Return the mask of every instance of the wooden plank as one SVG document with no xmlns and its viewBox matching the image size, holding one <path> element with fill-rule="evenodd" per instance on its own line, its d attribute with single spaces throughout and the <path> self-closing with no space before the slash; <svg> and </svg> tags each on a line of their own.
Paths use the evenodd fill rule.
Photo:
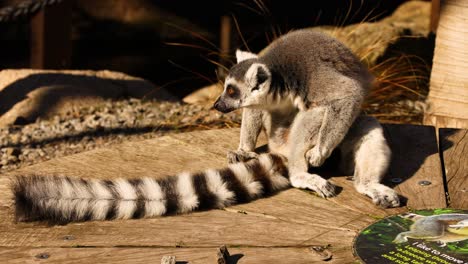
<svg viewBox="0 0 468 264">
<path fill-rule="evenodd" d="M 227 151 L 238 149 L 240 130 L 238 127 L 233 129 L 226 129 L 212 130 L 198 131 L 195 133 L 185 133 L 175 134 L 170 137 L 174 139 L 182 142 L 187 145 L 197 145 L 204 146 L 204 150 L 219 156 L 221 159 L 226 157 Z M 266 137 L 264 133 L 260 133 L 257 143 L 257 150 L 267 151 L 267 141 Z M 213 143 L 206 147 L 208 141 Z"/>
<path fill-rule="evenodd" d="M 31 20 L 31 68 L 42 69 L 64 69 L 70 67 L 71 61 L 71 17 L 72 1 L 64 1 L 61 3 L 46 7 L 33 16 Z"/>
<path fill-rule="evenodd" d="M 445 170 L 447 187 L 449 195 L 449 206 L 455 208 L 468 209 L 468 130 L 456 129 L 448 129 L 444 128 L 439 130 L 440 149 L 443 159 Z"/>
<path fill-rule="evenodd" d="M 391 179 L 401 179 L 402 182 L 397 184 L 396 188 L 397 192 L 408 199 L 407 206 L 413 209 L 436 208 L 442 208 L 446 207 L 446 203 L 443 178 L 435 131 L 434 127 L 428 126 L 402 125 L 396 125 L 388 124 L 384 126 L 385 133 L 392 150 L 392 160 L 386 180 L 386 184 L 392 184 Z M 431 184 L 424 186 L 424 181 Z"/>
<path fill-rule="evenodd" d="M 169 175 L 173 175 L 185 170 L 196 171 L 208 168 L 224 167 L 226 164 L 225 158 L 212 153 L 206 150 L 211 148 L 201 145 L 193 144 L 187 141 L 193 140 L 196 141 L 202 141 L 205 134 L 189 133 L 190 135 L 184 136 L 180 135 L 176 137 L 168 136 L 153 140 L 128 142 L 114 146 L 111 148 L 102 148 L 87 152 L 52 160 L 15 171 L 11 173 L 12 175 L 23 174 L 39 174 L 43 175 L 58 174 L 80 177 L 95 177 L 102 178 L 125 177 L 140 177 L 150 175 L 156 177 Z M 223 135 L 232 135 L 226 130 L 215 131 L 218 137 L 223 137 Z M 185 136 L 189 139 L 183 140 Z"/>
<path fill-rule="evenodd" d="M 53 263 L 160 263 L 162 256 L 169 255 L 176 256 L 177 263 L 186 263 L 197 264 L 216 263 L 216 248 L 44 248 L 17 247 L 13 248 L 0 248 L 0 262 L 5 264 L 42 262 Z M 324 263 L 306 247 L 290 248 L 278 247 L 280 248 L 259 248 L 237 247 L 228 249 L 231 255 L 232 263 L 246 264 L 269 263 L 295 263 L 299 264 L 314 263 Z M 326 263 L 349 263 L 354 259 L 350 249 L 338 249 L 330 248 L 333 252 L 332 260 Z"/>
<path fill-rule="evenodd" d="M 333 254 L 343 251 L 348 261 L 352 261 L 351 246 L 354 238 L 357 233 L 375 220 L 375 216 L 382 217 L 392 212 L 378 208 L 370 202 L 368 198 L 356 193 L 353 187 L 341 177 L 331 179 L 343 187 L 343 191 L 335 198 L 327 200 L 305 191 L 291 189 L 276 195 L 250 203 L 231 207 L 224 210 L 214 210 L 185 215 L 136 220 L 77 223 L 64 226 L 48 226 L 38 223 L 13 223 L 12 193 L 8 188 L 9 177 L 20 174 L 60 174 L 103 178 L 122 177 L 160 176 L 177 173 L 188 168 L 192 170 L 225 166 L 225 151 L 237 148 L 238 134 L 237 130 L 213 130 L 181 134 L 141 141 L 123 143 L 108 149 L 99 149 L 30 166 L 0 177 L 0 246 L 9 251 L 19 247 L 33 248 L 37 247 L 54 249 L 60 247 L 97 247 L 101 250 L 112 247 L 141 247 L 164 250 L 178 247 L 215 248 L 223 244 L 252 251 L 278 248 L 290 252 L 285 248 L 300 249 L 313 245 L 331 245 Z M 273 253 L 258 254 L 276 260 Z M 63 257 L 71 253 L 64 249 Z M 217 142 L 207 146 L 207 142 Z"/>
<path fill-rule="evenodd" d="M 28 246 L 57 247 L 78 245 L 83 246 L 158 246 L 173 247 L 177 245 L 192 246 L 217 246 L 224 244 L 239 246 L 246 245 L 251 246 L 274 247 L 304 245 L 323 243 L 341 247 L 350 246 L 357 231 L 374 220 L 365 215 L 350 210 L 306 192 L 295 190 L 290 190 L 278 195 L 224 211 L 216 210 L 185 215 L 141 220 L 79 223 L 62 226 L 49 227 L 35 223 L 13 224 L 13 209 L 11 203 L 11 193 L 8 189 L 8 176 L 3 176 L 0 180 L 0 190 L 3 194 L 0 199 L 0 246 Z M 160 176 L 179 172 L 188 168 L 194 170 L 225 165 L 224 153 L 237 145 L 237 131 L 227 130 L 215 130 L 183 134 L 142 141 L 124 143 L 109 149 L 101 149 L 53 160 L 22 169 L 9 174 L 9 176 L 20 174 L 62 174 L 74 176 L 111 177 L 140 177 L 144 175 Z M 206 145 L 207 140 L 211 142 L 222 142 L 211 148 Z M 73 240 L 63 239 L 70 235 L 74 236 Z M 336 219 L 334 223 L 328 223 L 330 218 Z"/>
<path fill-rule="evenodd" d="M 225 156 L 228 150 L 237 149 L 239 129 L 220 129 L 177 134 L 151 140 L 127 142 L 108 148 L 102 148 L 75 155 L 63 157 L 27 167 L 10 173 L 10 175 L 30 174 L 49 175 L 67 175 L 79 177 L 95 177 L 100 178 L 153 176 L 158 177 L 173 175 L 185 170 L 197 171 L 209 168 L 219 168 L 227 165 Z M 260 137 L 260 145 L 265 143 L 265 137 Z M 207 142 L 213 142 L 208 147 Z"/>
</svg>

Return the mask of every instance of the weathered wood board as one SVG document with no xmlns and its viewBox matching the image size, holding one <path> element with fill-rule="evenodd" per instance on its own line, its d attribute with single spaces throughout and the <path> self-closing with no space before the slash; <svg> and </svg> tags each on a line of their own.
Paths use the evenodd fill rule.
<svg viewBox="0 0 468 264">
<path fill-rule="evenodd" d="M 445 170 L 447 186 L 450 200 L 449 206 L 455 208 L 464 209 L 468 209 L 468 130 L 456 129 L 445 129 L 439 129 L 440 146 L 440 150 L 442 154 Z"/>
<path fill-rule="evenodd" d="M 163 255 L 175 254 L 178 260 L 193 263 L 210 263 L 215 260 L 217 246 L 227 245 L 232 254 L 243 254 L 238 263 L 315 263 L 318 258 L 308 248 L 315 245 L 330 246 L 333 256 L 331 263 L 349 263 L 355 261 L 351 251 L 353 240 L 358 232 L 379 218 L 405 211 L 405 207 L 384 210 L 373 205 L 369 199 L 355 191 L 351 181 L 347 181 L 345 177 L 332 177 L 331 181 L 343 188 L 336 198 L 323 199 L 310 192 L 294 189 L 290 189 L 273 196 L 250 203 L 230 207 L 224 210 L 214 210 L 183 215 L 137 220 L 76 223 L 63 226 L 47 226 L 41 223 L 14 223 L 12 195 L 8 185 L 10 178 L 16 175 L 44 174 L 60 174 L 81 177 L 96 177 L 101 178 L 155 176 L 172 175 L 184 170 L 192 171 L 225 166 L 225 151 L 237 148 L 239 129 L 203 131 L 173 135 L 155 139 L 125 143 L 106 149 L 100 149 L 49 161 L 21 169 L 0 177 L 0 263 L 16 263 L 40 260 L 35 256 L 45 252 L 49 254 L 48 262 L 83 263 L 87 260 L 102 263 L 118 263 L 127 260 L 138 263 L 158 262 Z M 443 188 L 440 166 L 435 139 L 423 139 L 434 136 L 434 132 L 427 127 L 386 125 L 386 129 L 394 154 L 394 162 L 390 169 L 390 177 L 401 177 L 404 181 L 395 187 L 404 196 L 409 198 L 408 204 L 414 208 L 445 207 L 445 200 L 438 196 Z M 433 184 L 427 188 L 412 185 L 422 179 L 430 180 Z M 431 198 L 419 197 L 430 194 Z M 420 155 L 413 158 L 409 155 Z"/>
<path fill-rule="evenodd" d="M 8 260 L 1 263 L 16 264 L 41 262 L 50 263 L 141 263 L 160 263 L 161 257 L 169 255 L 176 256 L 177 263 L 203 264 L 212 263 L 216 263 L 216 248 L 41 248 L 19 247 L 17 248 L 0 248 L 0 260 Z M 267 263 L 292 263 L 299 264 L 324 263 L 318 257 L 311 254 L 308 248 L 304 247 L 289 248 L 259 248 L 239 247 L 229 249 L 232 261 L 239 261 L 234 263 L 250 264 Z M 337 249 L 333 249 L 334 253 L 333 260 L 325 263 L 342 264 L 349 263 L 353 256 L 349 250 Z"/>
</svg>

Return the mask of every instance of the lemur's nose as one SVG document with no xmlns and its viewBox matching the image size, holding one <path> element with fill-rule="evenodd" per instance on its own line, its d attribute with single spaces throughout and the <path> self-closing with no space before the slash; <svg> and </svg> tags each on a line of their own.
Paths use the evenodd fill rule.
<svg viewBox="0 0 468 264">
<path fill-rule="evenodd" d="M 217 111 L 219 111 L 223 113 L 227 113 L 232 111 L 235 109 L 228 107 L 228 106 L 225 101 L 220 100 L 220 98 L 218 98 L 218 100 L 215 102 L 214 107 Z"/>
<path fill-rule="evenodd" d="M 220 98 L 221 97 L 219 97 L 214 104 L 214 108 L 219 111 L 222 111 L 223 107 L 224 109 L 224 105 L 225 104 L 221 103 Z"/>
</svg>

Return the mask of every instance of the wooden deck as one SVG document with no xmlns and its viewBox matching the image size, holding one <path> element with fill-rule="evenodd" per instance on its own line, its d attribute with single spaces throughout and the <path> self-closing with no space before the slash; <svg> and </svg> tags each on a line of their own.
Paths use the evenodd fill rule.
<svg viewBox="0 0 468 264">
<path fill-rule="evenodd" d="M 441 129 L 438 143 L 434 127 L 405 125 L 386 125 L 385 130 L 393 151 L 393 161 L 385 182 L 391 184 L 401 178 L 400 183 L 393 183 L 397 191 L 408 200 L 405 207 L 385 210 L 374 206 L 368 198 L 356 193 L 351 182 L 344 177 L 332 177 L 332 181 L 343 189 L 337 197 L 329 199 L 320 198 L 309 192 L 296 189 L 291 189 L 274 196 L 223 210 L 215 210 L 184 215 L 138 220 L 81 223 L 50 227 L 40 223 L 13 223 L 12 195 L 8 185 L 9 178 L 17 174 L 64 174 L 74 176 L 99 177 L 140 177 L 146 175 L 164 176 L 185 170 L 199 170 L 210 167 L 224 167 L 226 150 L 237 148 L 239 130 L 235 129 L 203 131 L 169 136 L 156 139 L 126 143 L 106 149 L 101 149 L 53 160 L 21 169 L 0 177 L 0 263 L 46 262 L 51 263 L 159 263 L 163 255 L 174 255 L 179 263 L 216 263 L 216 253 L 218 246 L 227 245 L 234 263 L 308 263 L 323 262 L 309 248 L 316 245 L 328 247 L 334 257 L 327 263 L 357 263 L 352 251 L 353 240 L 360 230 L 383 217 L 413 209 L 450 207 L 467 209 L 468 205 L 468 138 L 466 130 Z M 431 185 L 421 185 L 420 181 L 430 181 Z"/>
</svg>

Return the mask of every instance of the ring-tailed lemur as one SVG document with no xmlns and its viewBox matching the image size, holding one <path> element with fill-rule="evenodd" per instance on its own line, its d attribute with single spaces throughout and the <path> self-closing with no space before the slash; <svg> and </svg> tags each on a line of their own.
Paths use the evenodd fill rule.
<svg viewBox="0 0 468 264">
<path fill-rule="evenodd" d="M 222 169 L 212 169 L 197 173 L 182 173 L 175 176 L 158 179 L 149 177 L 130 179 L 112 179 L 106 180 L 51 176 L 21 176 L 16 178 L 12 186 L 15 199 L 16 215 L 17 221 L 33 221 L 40 220 L 63 224 L 70 222 L 96 220 L 131 219 L 144 218 L 216 208 L 221 208 L 238 203 L 244 203 L 260 197 L 264 197 L 289 187 L 288 172 L 284 158 L 279 155 L 271 154 L 260 154 L 258 158 L 242 163 L 231 164 L 227 167 Z"/>
<path fill-rule="evenodd" d="M 223 92 L 214 104 L 214 108 L 222 112 L 229 112 L 243 107 L 239 149 L 228 154 L 228 161 L 241 161 L 256 157 L 255 148 L 258 135 L 262 129 L 267 133 L 269 151 L 287 156 L 291 186 L 313 190 L 323 197 L 335 196 L 335 186 L 316 174 L 308 173 L 308 166 L 319 167 L 338 145 L 345 159 L 349 161 L 348 171 L 354 169 L 355 185 L 358 191 L 371 197 L 374 202 L 384 207 L 399 205 L 399 198 L 393 190 L 379 183 L 385 173 L 389 163 L 391 154 L 383 134 L 382 128 L 376 120 L 363 117 L 354 128 L 348 131 L 360 112 L 361 105 L 374 79 L 368 71 L 352 53 L 342 44 L 330 36 L 308 30 L 298 30 L 284 35 L 270 44 L 262 55 L 241 51 L 236 51 L 237 63 L 229 71 L 225 81 Z"/>
<path fill-rule="evenodd" d="M 12 186 L 15 199 L 16 219 L 22 221 L 44 220 L 54 223 L 66 223 L 75 221 L 143 218 L 215 208 L 222 208 L 233 204 L 247 202 L 254 199 L 266 196 L 289 187 L 287 160 L 280 154 L 259 154 L 253 159 L 240 163 L 231 164 L 222 169 L 212 169 L 199 173 L 182 173 L 175 176 L 157 179 L 149 177 L 130 179 L 86 179 L 60 176 L 21 176 L 16 178 Z M 384 207 L 396 205 L 398 198 L 393 190 L 380 184 L 378 176 L 382 176 L 388 163 L 388 155 L 380 124 L 372 117 L 360 116 L 355 121 L 340 146 L 343 156 L 341 168 L 350 172 L 355 171 L 355 182 L 357 190 L 373 198 L 374 202 Z M 321 119 L 317 116 L 315 120 L 315 133 L 320 129 Z M 372 156 L 372 160 L 367 157 Z"/>
<path fill-rule="evenodd" d="M 21 176 L 14 179 L 12 187 L 15 199 L 16 220 L 23 221 L 45 220 L 54 223 L 66 223 L 75 221 L 144 218 L 214 208 L 221 208 L 238 203 L 242 203 L 271 194 L 289 187 L 287 160 L 281 155 L 269 153 L 256 155 L 255 159 L 229 165 L 222 169 L 212 169 L 199 173 L 182 173 L 175 176 L 157 179 L 149 177 L 130 179 L 87 179 L 59 176 Z M 371 197 L 375 203 L 385 207 L 398 205 L 398 197 L 393 190 L 379 183 L 380 177 L 385 171 L 389 156 L 379 123 L 373 117 L 361 116 L 356 119 L 339 148 L 343 152 L 340 166 L 346 174 L 355 171 L 355 185 L 358 191 Z M 321 119 L 317 115 L 316 120 L 315 133 L 320 129 Z"/>
<path fill-rule="evenodd" d="M 360 105 L 372 78 L 344 46 L 324 35 L 299 31 L 274 43 L 285 42 L 288 50 L 293 52 L 289 60 L 299 60 L 303 54 L 294 50 L 323 45 L 311 58 L 288 65 L 274 67 L 270 64 L 282 60 L 273 56 L 276 52 L 281 52 L 283 45 L 273 43 L 266 55 L 259 58 L 252 53 L 237 52 L 238 61 L 246 61 L 233 67 L 227 79 L 225 90 L 216 104 L 217 110 L 226 111 L 241 107 L 252 107 L 244 110 L 241 131 L 241 143 L 238 151 L 229 153 L 230 162 L 256 158 L 246 162 L 233 164 L 223 170 L 211 170 L 197 174 L 182 173 L 174 177 L 158 180 L 151 178 L 104 180 L 63 177 L 18 177 L 13 186 L 16 202 L 16 216 L 19 221 L 38 220 L 47 220 L 64 223 L 72 221 L 140 218 L 175 213 L 182 213 L 200 209 L 219 208 L 239 202 L 245 202 L 287 187 L 290 182 L 295 187 L 312 189 L 322 196 L 334 195 L 334 186 L 320 176 L 307 173 L 307 162 L 314 166 L 320 165 L 338 144 L 343 157 L 341 167 L 350 172 L 354 171 L 355 185 L 358 191 L 371 197 L 374 202 L 384 207 L 400 205 L 395 191 L 379 183 L 389 164 L 390 153 L 380 125 L 374 118 L 362 116 L 356 119 Z M 253 152 L 261 127 L 267 132 L 270 150 L 278 154 L 264 154 L 259 156 Z M 297 46 L 304 35 L 312 38 L 301 47 Z M 289 68 L 294 72 L 287 76 L 278 75 Z M 303 65 L 306 69 L 301 68 L 301 62 L 310 62 Z M 306 77 L 309 83 L 303 82 Z"/>
<path fill-rule="evenodd" d="M 451 242 L 456 242 L 466 240 L 468 239 L 468 214 L 459 214 L 455 213 L 427 216 L 412 213 L 408 213 L 402 216 L 404 218 L 410 219 L 415 222 L 410 227 L 410 231 L 402 232 L 397 235 L 393 242 L 396 243 L 408 242 L 408 238 L 421 239 L 429 241 L 435 241 L 444 244 Z"/>
</svg>

